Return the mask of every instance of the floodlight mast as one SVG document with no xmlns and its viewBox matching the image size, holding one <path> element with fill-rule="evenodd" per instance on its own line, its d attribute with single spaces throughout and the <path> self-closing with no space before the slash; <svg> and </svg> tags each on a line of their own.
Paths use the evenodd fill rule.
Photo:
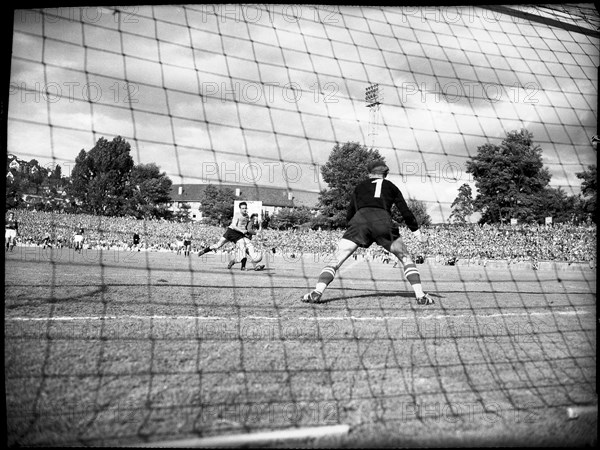
<svg viewBox="0 0 600 450">
<path fill-rule="evenodd" d="M 383 99 L 382 92 L 379 87 L 379 84 L 372 84 L 365 89 L 365 99 L 366 105 L 369 109 L 369 135 L 371 146 L 374 149 L 376 142 L 376 137 L 378 133 L 379 119 L 380 114 L 381 100 Z"/>
</svg>

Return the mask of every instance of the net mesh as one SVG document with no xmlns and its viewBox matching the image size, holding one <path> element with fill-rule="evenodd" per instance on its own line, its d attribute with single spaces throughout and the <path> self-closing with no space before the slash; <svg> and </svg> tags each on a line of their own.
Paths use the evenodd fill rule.
<svg viewBox="0 0 600 450">
<path fill-rule="evenodd" d="M 402 439 L 406 443 L 450 435 L 457 423 L 495 427 L 492 439 L 531 438 L 534 424 L 567 406 L 595 404 L 595 277 L 583 269 L 562 272 L 549 262 L 547 271 L 494 270 L 492 263 L 474 268 L 419 266 L 424 285 L 441 294 L 434 310 L 423 311 L 409 305 L 413 294 L 398 270 L 367 253 L 348 261 L 331 287 L 328 302 L 320 308 L 300 304 L 298 296 L 311 288 L 341 232 L 317 233 L 300 249 L 294 233 L 269 231 L 269 238 L 286 250 L 272 256 L 265 247 L 265 262 L 274 271 L 261 278 L 225 271 L 226 254 L 184 259 L 148 252 L 40 253 L 39 248 L 22 247 L 18 263 L 7 256 L 5 317 L 6 381 L 11 444 L 131 443 L 312 425 L 351 423 L 357 440 Z M 157 162 L 176 184 L 216 183 L 276 187 L 298 199 L 313 198 L 327 187 L 319 172 L 334 145 L 353 141 L 378 149 L 405 195 L 424 201 L 434 222 L 447 222 L 459 185 L 470 182 L 465 165 L 483 143 L 500 143 L 508 131 L 527 128 L 543 150 L 543 162 L 552 175 L 552 185 L 576 195 L 582 182 L 574 175 L 596 161 L 590 138 L 597 133 L 598 14 L 593 5 L 529 5 L 498 7 L 360 7 L 257 5 L 178 5 L 15 10 L 8 122 L 8 152 L 72 171 L 78 150 L 92 148 L 99 138 L 123 137 L 130 143 L 135 163 Z M 22 226 L 34 233 L 41 227 L 69 234 L 72 218 L 60 214 L 19 213 Z M 129 220 L 78 216 L 96 237 L 129 236 L 134 225 Z M 142 233 L 171 241 L 185 226 L 145 221 Z M 365 107 L 365 88 L 377 83 L 382 94 L 376 107 Z M 576 237 L 595 250 L 595 233 L 580 229 Z M 204 242 L 217 240 L 222 230 L 199 231 Z M 405 308 L 398 308 L 398 286 L 404 287 Z M 539 245 L 540 230 L 524 246 Z M 487 239 L 471 230 L 473 241 Z M 439 432 L 428 434 L 433 419 Z"/>
</svg>

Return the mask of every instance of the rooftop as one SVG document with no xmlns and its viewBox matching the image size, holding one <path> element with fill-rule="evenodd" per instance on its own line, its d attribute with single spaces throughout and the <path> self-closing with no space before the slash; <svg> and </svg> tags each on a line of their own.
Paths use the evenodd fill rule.
<svg viewBox="0 0 600 450">
<path fill-rule="evenodd" d="M 232 184 L 213 184 L 218 188 L 229 188 L 235 192 L 239 189 L 239 199 L 249 201 L 262 201 L 264 206 L 283 207 L 293 207 L 304 206 L 313 207 L 317 204 L 318 197 L 318 193 L 298 192 L 284 188 L 278 188 L 252 185 Z M 209 184 L 173 184 L 171 190 L 171 199 L 175 202 L 201 202 L 205 191 Z"/>
</svg>

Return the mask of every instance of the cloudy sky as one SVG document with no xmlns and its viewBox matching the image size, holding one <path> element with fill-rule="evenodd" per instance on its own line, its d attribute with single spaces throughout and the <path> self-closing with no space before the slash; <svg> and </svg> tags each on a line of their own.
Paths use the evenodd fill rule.
<svg viewBox="0 0 600 450">
<path fill-rule="evenodd" d="M 286 187 L 296 192 L 316 192 L 327 187 L 318 174 L 335 144 L 351 141 L 378 148 L 392 169 L 390 180 L 397 182 L 406 196 L 424 200 L 434 221 L 448 220 L 459 186 L 471 182 L 464 165 L 485 142 L 499 143 L 508 131 L 527 128 L 542 149 L 544 162 L 553 175 L 551 185 L 563 187 L 569 194 L 579 192 L 580 181 L 574 175 L 597 160 L 590 138 L 597 133 L 598 37 L 473 6 L 417 8 L 259 5 L 148 6 L 63 8 L 15 11 L 8 125 L 8 152 L 27 160 L 34 158 L 44 164 L 60 164 L 67 175 L 81 149 L 90 150 L 100 137 L 123 136 L 131 145 L 135 163 L 155 162 L 177 183 L 227 182 Z M 381 93 L 379 110 L 365 106 L 365 88 L 378 83 Z M 581 26 L 567 14 L 560 20 Z"/>
</svg>

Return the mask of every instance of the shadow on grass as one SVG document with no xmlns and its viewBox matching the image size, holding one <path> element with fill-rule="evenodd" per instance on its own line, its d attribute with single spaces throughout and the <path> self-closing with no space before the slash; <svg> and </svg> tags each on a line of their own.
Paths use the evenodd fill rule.
<svg viewBox="0 0 600 450">
<path fill-rule="evenodd" d="M 326 298 L 317 303 L 312 304 L 324 304 L 332 302 L 354 299 L 381 297 L 391 298 L 398 297 L 413 299 L 416 297 L 413 291 L 399 291 L 397 292 L 382 292 L 365 294 L 357 295 L 352 295 L 340 297 Z M 430 293 L 428 294 L 432 297 L 439 298 L 446 298 L 443 296 L 438 294 Z"/>
<path fill-rule="evenodd" d="M 18 299 L 18 303 L 12 304 L 5 303 L 5 309 L 15 309 L 21 307 L 29 302 L 38 302 L 54 304 L 64 302 L 87 302 L 91 298 L 106 293 L 108 290 L 109 285 L 100 285 L 98 288 L 88 292 L 67 297 L 58 297 L 50 296 L 50 298 L 42 297 L 28 297 L 20 296 Z"/>
</svg>

